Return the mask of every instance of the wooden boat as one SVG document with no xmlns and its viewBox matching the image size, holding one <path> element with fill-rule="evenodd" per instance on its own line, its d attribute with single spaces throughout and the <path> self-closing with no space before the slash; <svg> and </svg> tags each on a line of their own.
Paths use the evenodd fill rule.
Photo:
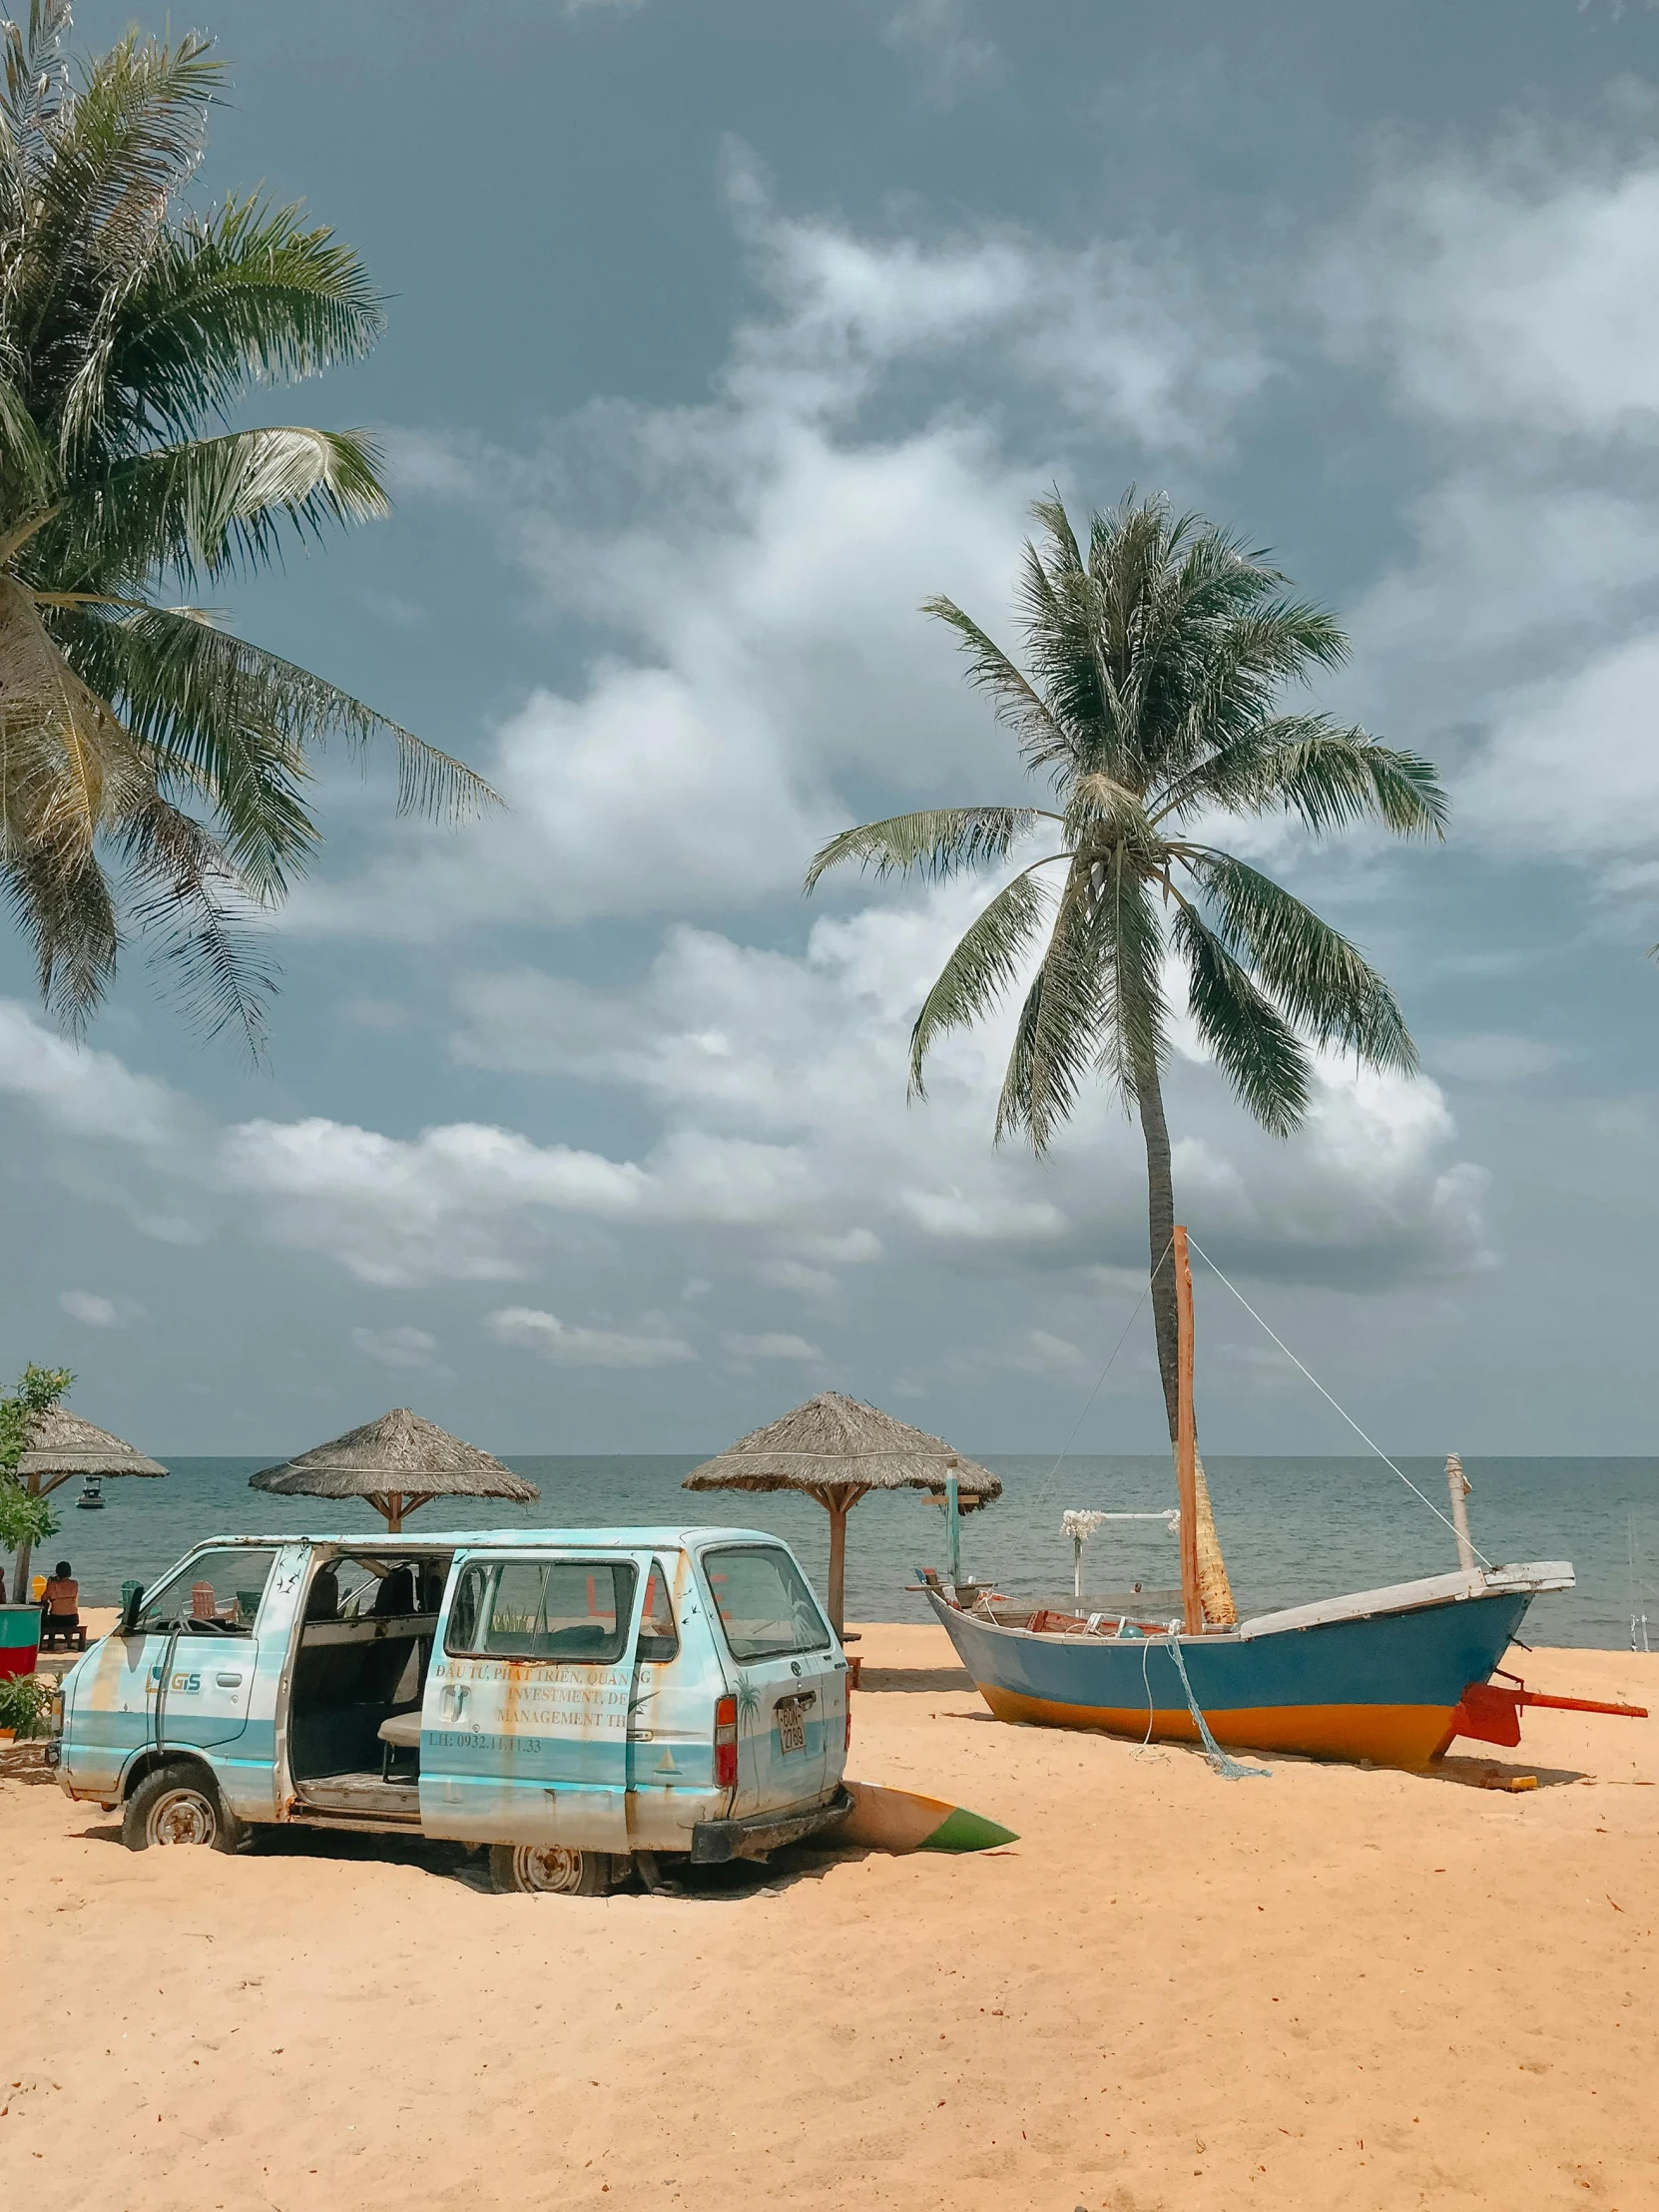
<svg viewBox="0 0 1659 2212">
<path fill-rule="evenodd" d="M 1183 1619 L 1164 1623 L 1065 1609 L 1015 1607 L 981 1586 L 926 1577 L 927 1598 L 991 1711 L 1003 1720 L 1101 1731 L 1148 1740 L 1184 1740 L 1420 1768 L 1444 1752 L 1456 1735 L 1514 1745 L 1522 1706 L 1540 1704 L 1635 1715 L 1632 1708 L 1540 1696 L 1512 1677 L 1490 1682 L 1537 1594 L 1573 1588 L 1574 1570 L 1566 1561 L 1492 1567 L 1479 1564 L 1458 1514 L 1459 1571 L 1308 1604 L 1223 1626 L 1205 1620 L 1199 1592 L 1197 1459 L 1192 1399 L 1192 1302 L 1186 1231 L 1176 1229 L 1175 1257 L 1181 1330 L 1178 1443 Z"/>
</svg>

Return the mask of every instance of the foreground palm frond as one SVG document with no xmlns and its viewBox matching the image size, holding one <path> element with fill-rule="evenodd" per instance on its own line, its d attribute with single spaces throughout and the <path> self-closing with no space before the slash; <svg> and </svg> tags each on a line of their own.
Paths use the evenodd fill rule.
<svg viewBox="0 0 1659 2212">
<path fill-rule="evenodd" d="M 362 434 L 296 425 L 232 429 L 225 419 L 255 385 L 297 378 L 366 353 L 380 330 L 381 312 L 356 255 L 294 209 L 243 198 L 203 217 L 176 208 L 198 164 L 223 71 L 201 36 L 168 44 L 130 34 L 71 83 L 65 56 L 68 0 L 32 0 L 27 24 L 0 23 L 0 884 L 36 955 L 43 998 L 71 1025 L 86 1020 L 113 976 L 125 928 L 148 934 L 163 970 L 210 1033 L 230 1025 L 257 1051 L 272 980 L 253 924 L 306 863 L 319 836 L 306 792 L 324 746 L 393 748 L 400 809 L 457 820 L 494 801 L 480 777 L 339 689 L 161 596 L 195 597 L 198 584 L 261 569 L 289 538 L 375 518 L 387 510 L 374 443 Z"/>
</svg>

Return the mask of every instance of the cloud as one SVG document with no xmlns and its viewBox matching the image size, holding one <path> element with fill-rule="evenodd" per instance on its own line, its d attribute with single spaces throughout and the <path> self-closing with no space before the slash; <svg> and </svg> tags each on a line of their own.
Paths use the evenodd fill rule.
<svg viewBox="0 0 1659 2212">
<path fill-rule="evenodd" d="M 472 501 L 550 616 L 583 642 L 580 679 L 536 686 L 498 726 L 485 768 L 508 808 L 457 835 L 406 823 L 385 831 L 362 874 L 300 887 L 282 926 L 433 942 L 460 925 L 747 908 L 796 889 L 812 850 L 849 815 L 845 789 L 875 777 L 899 790 L 932 793 L 946 772 L 968 793 L 1009 789 L 1017 768 L 1004 732 L 964 693 L 952 641 L 916 613 L 922 598 L 943 590 L 1003 629 L 1029 499 L 1062 469 L 1067 438 L 1103 436 L 1157 453 L 1209 449 L 1268 372 L 1244 308 L 1213 299 L 1174 247 L 1110 240 L 1063 248 L 1012 225 L 976 225 L 926 238 L 784 215 L 741 155 L 728 173 L 734 220 L 765 296 L 764 309 L 736 330 L 713 398 L 702 406 L 649 407 L 595 400 L 527 455 L 411 430 L 392 439 L 393 474 L 405 495 Z M 1011 389 L 1032 426 L 1019 453 L 1007 417 Z"/>
<path fill-rule="evenodd" d="M 722 1336 L 723 1347 L 735 1360 L 755 1362 L 822 1362 L 825 1356 L 822 1350 L 797 1335 L 773 1332 L 754 1335 L 726 1330 Z"/>
<path fill-rule="evenodd" d="M 82 1047 L 45 1026 L 28 1008 L 14 1000 L 0 999 L 0 1091 L 24 1098 L 63 1133 L 89 1137 L 112 1137 L 143 1146 L 165 1146 L 176 1140 L 190 1115 L 189 1105 L 163 1083 L 131 1072 L 114 1053 Z"/>
<path fill-rule="evenodd" d="M 1466 1081 L 1504 1083 L 1543 1073 L 1560 1063 L 1564 1054 L 1557 1048 L 1537 1038 L 1492 1032 L 1438 1039 L 1430 1053 L 1433 1064 Z"/>
<path fill-rule="evenodd" d="M 110 1297 L 78 1289 L 61 1292 L 57 1301 L 64 1314 L 88 1327 L 102 1329 L 123 1329 L 147 1317 L 147 1310 L 141 1303 L 125 1297 Z"/>
<path fill-rule="evenodd" d="M 510 1348 L 531 1351 L 557 1366 L 633 1370 L 653 1369 L 697 1360 L 698 1354 L 692 1345 L 674 1336 L 631 1334 L 567 1325 L 548 1312 L 523 1307 L 498 1310 L 485 1318 L 483 1328 L 494 1341 Z"/>
<path fill-rule="evenodd" d="M 1616 106 L 1594 139 L 1513 130 L 1481 149 L 1426 163 L 1398 155 L 1381 177 L 1365 213 L 1336 240 L 1315 284 L 1333 347 L 1347 358 L 1381 366 L 1398 407 L 1444 436 L 1444 476 L 1404 510 L 1414 544 L 1355 609 L 1356 661 L 1342 694 L 1372 721 L 1442 757 L 1450 772 L 1457 835 L 1503 857 L 1555 857 L 1590 870 L 1598 891 L 1638 890 L 1645 900 L 1659 865 L 1659 776 L 1649 706 L 1659 668 L 1659 631 L 1652 619 L 1659 553 L 1659 157 Z"/>
<path fill-rule="evenodd" d="M 1001 76 L 1002 58 L 995 44 L 974 28 L 974 12 L 968 0 L 903 0 L 884 26 L 883 37 L 893 48 L 918 50 L 932 68 L 934 93 L 946 101 L 972 85 L 985 83 Z"/>
<path fill-rule="evenodd" d="M 1659 430 L 1659 392 L 1651 368 L 1659 353 L 1659 164 L 1646 149 L 1620 163 L 1614 131 L 1595 144 L 1550 142 L 1534 132 L 1512 134 L 1477 158 L 1466 154 L 1427 164 L 1400 158 L 1382 178 L 1363 221 L 1325 261 L 1315 284 L 1338 347 L 1350 359 L 1382 363 L 1402 404 L 1433 419 L 1460 425 L 1498 425 L 1597 438 L 1628 435 L 1649 442 Z"/>
<path fill-rule="evenodd" d="M 1659 629 L 1637 635 L 1574 672 L 1518 693 L 1502 704 L 1483 753 L 1462 782 L 1463 799 L 1493 843 L 1512 851 L 1545 851 L 1580 859 L 1652 853 L 1659 842 L 1659 748 L 1654 739 L 1654 703 L 1659 677 Z"/>
<path fill-rule="evenodd" d="M 491 1125 L 450 1123 L 402 1140 L 316 1116 L 292 1123 L 250 1121 L 226 1132 L 213 1165 L 222 1187 L 264 1200 L 266 1232 L 277 1243 L 326 1254 L 362 1281 L 388 1287 L 412 1287 L 435 1281 L 499 1281 L 528 1278 L 550 1248 L 574 1249 L 586 1224 L 740 1225 L 779 1218 L 808 1195 L 812 1171 L 797 1148 L 691 1130 L 670 1133 L 641 1164 L 560 1145 L 538 1146 L 518 1132 Z"/>
<path fill-rule="evenodd" d="M 1168 242 L 1099 240 L 1082 247 L 1060 247 L 1016 226 L 986 223 L 934 238 L 859 236 L 834 223 L 778 214 L 753 168 L 739 154 L 729 174 L 733 204 L 781 311 L 740 331 L 729 376 L 733 390 L 767 412 L 843 415 L 869 395 L 885 371 L 910 361 L 978 353 L 965 364 L 970 379 L 989 357 L 1012 380 L 1053 399 L 1088 428 L 1166 450 L 1195 450 L 1213 443 L 1269 374 L 1269 363 L 1245 314 L 1200 282 L 1186 257 Z"/>
<path fill-rule="evenodd" d="M 1073 1343 L 1042 1330 L 1032 1329 L 1022 1333 L 1001 1357 L 1001 1363 L 1016 1371 L 1074 1381 L 1085 1379 L 1093 1364 Z"/>
<path fill-rule="evenodd" d="M 376 1330 L 357 1326 L 349 1332 L 353 1347 L 363 1355 L 393 1369 L 430 1372 L 438 1368 L 438 1342 L 430 1333 L 414 1327 L 403 1326 Z"/>
<path fill-rule="evenodd" d="M 1140 1138 L 1102 1095 L 1083 1101 L 1073 1127 L 1045 1164 L 988 1142 L 1012 1015 L 945 1042 L 924 1105 L 906 1106 L 902 1078 L 909 1021 L 943 954 L 987 892 L 958 883 L 842 918 L 820 918 L 801 956 L 750 946 L 686 925 L 671 929 L 644 984 L 604 992 L 525 968 L 463 982 L 453 1052 L 468 1064 L 579 1079 L 638 1095 L 660 1112 L 669 1133 L 654 1156 L 670 1157 L 690 1140 L 763 1143 L 791 1157 L 793 1175 L 743 1227 L 768 1239 L 758 1263 L 765 1281 L 827 1297 L 837 1272 L 876 1247 L 894 1261 L 994 1266 L 1016 1259 L 1045 1273 L 1111 1259 L 1138 1268 L 1146 1239 Z M 1455 1126 L 1435 1085 L 1321 1067 L 1308 1130 L 1286 1147 L 1252 1129 L 1188 1039 L 1169 1074 L 1181 1186 L 1236 1257 L 1269 1272 L 1316 1280 L 1403 1279 L 1482 1265 L 1481 1170 L 1447 1160 Z"/>
</svg>

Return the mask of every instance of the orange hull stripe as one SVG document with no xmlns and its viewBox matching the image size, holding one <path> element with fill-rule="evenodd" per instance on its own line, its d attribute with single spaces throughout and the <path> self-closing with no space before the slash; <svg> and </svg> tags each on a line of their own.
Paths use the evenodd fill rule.
<svg viewBox="0 0 1659 2212">
<path fill-rule="evenodd" d="M 1379 1764 L 1411 1768 L 1426 1767 L 1446 1740 L 1451 1721 L 1450 1706 L 1357 1705 L 1245 1708 L 1206 1713 L 1205 1719 L 1218 1742 L 1242 1748 L 1374 1761 Z M 1082 1706 L 1039 1699 L 980 1682 L 977 1687 L 993 1713 L 1004 1721 L 1096 1731 L 1141 1740 L 1149 1734 L 1146 1708 L 1123 1710 Z M 1168 1709 L 1151 1714 L 1151 1739 L 1198 1742 L 1200 1732 L 1187 1709 Z"/>
</svg>

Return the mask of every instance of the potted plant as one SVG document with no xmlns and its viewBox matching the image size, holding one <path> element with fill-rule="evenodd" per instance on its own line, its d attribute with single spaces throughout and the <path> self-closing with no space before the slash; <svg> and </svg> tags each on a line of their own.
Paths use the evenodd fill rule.
<svg viewBox="0 0 1659 2212">
<path fill-rule="evenodd" d="M 0 1677 L 0 1743 L 28 1740 L 51 1733 L 48 1715 L 56 1685 L 49 1675 L 30 1673 Z"/>
</svg>

